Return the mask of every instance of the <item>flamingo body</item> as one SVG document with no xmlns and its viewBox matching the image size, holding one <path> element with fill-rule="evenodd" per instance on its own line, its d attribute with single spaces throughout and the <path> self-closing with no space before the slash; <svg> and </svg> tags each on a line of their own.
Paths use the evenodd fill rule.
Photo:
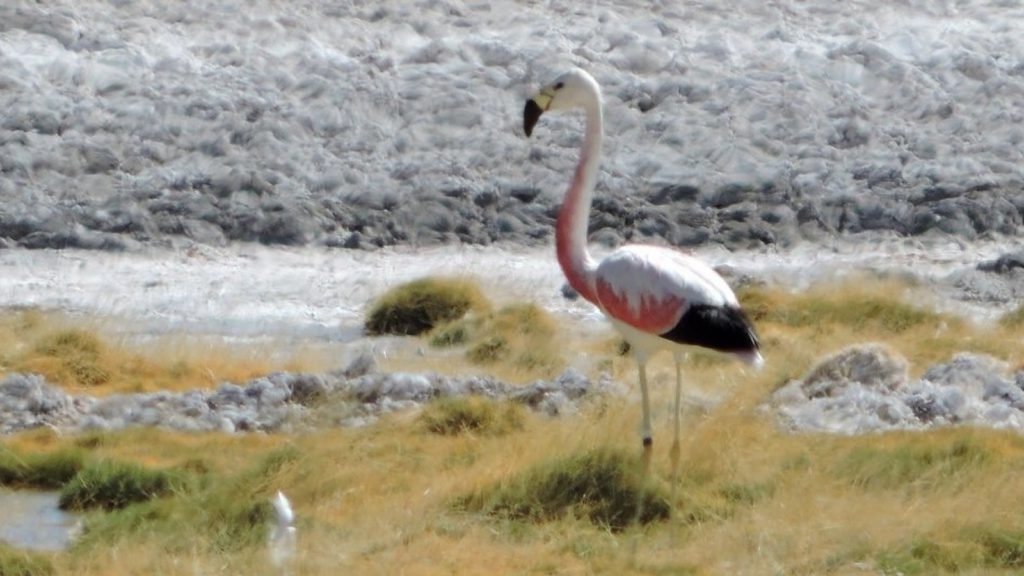
<svg viewBox="0 0 1024 576">
<path fill-rule="evenodd" d="M 736 298 L 730 289 L 716 273 L 701 261 L 675 250 L 645 245 L 631 245 L 617 250 L 604 259 L 596 268 L 597 304 L 609 316 L 649 333 L 660 334 L 671 331 L 690 306 L 697 304 L 717 306 L 736 305 Z"/>
<path fill-rule="evenodd" d="M 663 349 L 673 350 L 683 345 L 694 345 L 736 355 L 749 362 L 757 364 L 758 341 L 732 290 L 714 270 L 700 260 L 676 250 L 644 245 L 634 245 L 621 248 L 604 259 L 596 269 L 596 299 L 595 303 L 632 345 L 649 354 Z M 632 329 L 625 333 L 624 325 Z"/>
</svg>

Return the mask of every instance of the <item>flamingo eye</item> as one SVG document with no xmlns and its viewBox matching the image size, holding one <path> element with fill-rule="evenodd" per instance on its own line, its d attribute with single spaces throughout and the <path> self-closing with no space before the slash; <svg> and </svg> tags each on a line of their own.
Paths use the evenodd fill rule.
<svg viewBox="0 0 1024 576">
<path fill-rule="evenodd" d="M 554 87 L 555 90 L 559 90 L 563 88 L 564 86 L 564 82 L 559 82 L 555 84 Z"/>
</svg>

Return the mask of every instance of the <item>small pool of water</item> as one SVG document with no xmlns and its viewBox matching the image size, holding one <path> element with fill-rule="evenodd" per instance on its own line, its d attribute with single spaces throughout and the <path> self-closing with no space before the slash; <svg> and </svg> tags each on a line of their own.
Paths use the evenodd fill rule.
<svg viewBox="0 0 1024 576">
<path fill-rule="evenodd" d="M 58 492 L 18 491 L 0 488 L 0 541 L 17 548 L 52 551 L 65 549 L 70 545 L 78 522 L 78 516 L 61 511 L 58 506 L 59 496 Z"/>
</svg>

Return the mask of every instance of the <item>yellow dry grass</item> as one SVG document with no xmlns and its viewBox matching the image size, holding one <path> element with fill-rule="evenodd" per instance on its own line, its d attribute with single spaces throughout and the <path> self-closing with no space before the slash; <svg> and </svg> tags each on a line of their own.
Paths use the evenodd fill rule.
<svg viewBox="0 0 1024 576">
<path fill-rule="evenodd" d="M 668 521 L 619 533 L 571 517 L 538 525 L 455 511 L 452 501 L 543 462 L 603 445 L 639 451 L 639 413 L 632 360 L 615 355 L 616 340 L 609 330 L 565 350 L 605 359 L 596 364 L 633 388 L 631 396 L 599 398 L 578 415 L 553 420 L 530 414 L 522 427 L 504 435 L 428 434 L 412 414 L 394 414 L 367 428 L 320 430 L 304 434 L 231 436 L 139 430 L 80 437 L 61 437 L 39 430 L 4 439 L 3 444 L 22 451 L 46 451 L 76 445 L 100 457 L 139 462 L 155 467 L 178 466 L 199 459 L 216 477 L 230 475 L 286 445 L 299 454 L 259 487 L 268 497 L 280 487 L 291 497 L 298 517 L 300 554 L 295 574 L 697 574 L 701 575 L 838 574 L 1014 574 L 1024 567 L 1024 522 L 1015 505 L 1024 499 L 1024 438 L 1013 432 L 965 428 L 845 437 L 781 432 L 762 406 L 773 390 L 806 372 L 818 359 L 854 343 L 883 342 L 908 358 L 915 374 L 961 350 L 985 352 L 1020 367 L 1023 327 L 1013 323 L 984 325 L 911 307 L 920 288 L 862 279 L 796 293 L 764 288 L 745 290 L 740 299 L 749 304 L 762 336 L 767 365 L 760 373 L 706 354 L 693 354 L 687 365 L 681 475 L 674 487 L 668 475 L 673 369 L 667 355 L 652 362 L 655 439 L 654 481 L 673 488 L 673 517 Z M 262 548 L 212 553 L 199 545 L 180 547 L 194 537 L 183 529 L 172 547 L 163 535 L 136 531 L 106 545 L 57 554 L 52 558 L 57 574 L 275 574 Z M 388 368 L 444 367 L 448 371 L 473 370 L 454 355 L 440 353 L 389 362 Z M 711 408 L 701 398 L 722 399 Z"/>
<path fill-rule="evenodd" d="M 280 358 L 271 350 L 272 344 L 254 346 L 246 349 L 171 335 L 139 342 L 116 336 L 106 327 L 115 320 L 78 317 L 27 309 L 0 313 L 0 378 L 15 371 L 37 373 L 73 392 L 100 396 L 117 393 L 169 390 L 176 391 L 215 387 L 224 382 L 243 382 L 276 370 L 306 370 L 325 368 L 325 361 L 316 354 L 299 351 Z"/>
</svg>

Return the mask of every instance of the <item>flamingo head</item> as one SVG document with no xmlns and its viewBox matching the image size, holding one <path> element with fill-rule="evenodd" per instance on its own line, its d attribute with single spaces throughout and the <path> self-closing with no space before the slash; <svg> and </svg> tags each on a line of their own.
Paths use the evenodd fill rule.
<svg viewBox="0 0 1024 576">
<path fill-rule="evenodd" d="M 559 76 L 555 81 L 539 90 L 534 96 L 527 100 L 524 111 L 524 130 L 528 138 L 532 133 L 533 129 L 541 115 L 546 111 L 555 110 L 563 110 L 587 106 L 596 101 L 599 91 L 596 80 L 584 70 L 578 68 L 574 68 Z"/>
</svg>

